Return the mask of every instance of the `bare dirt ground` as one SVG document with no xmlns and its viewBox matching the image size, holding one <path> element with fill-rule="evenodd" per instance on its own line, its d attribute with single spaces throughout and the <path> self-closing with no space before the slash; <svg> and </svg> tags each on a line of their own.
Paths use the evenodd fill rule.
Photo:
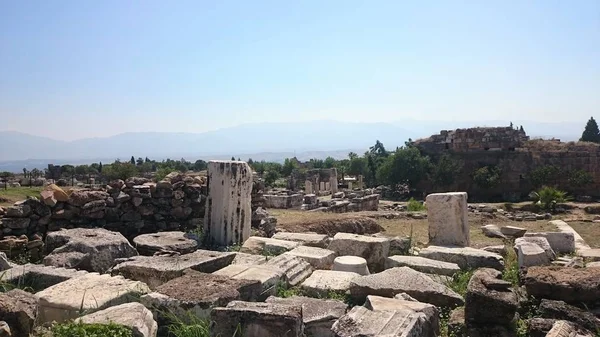
<svg viewBox="0 0 600 337">
<path fill-rule="evenodd" d="M 413 240 L 420 246 L 424 246 L 428 241 L 428 226 L 427 219 L 413 219 L 405 212 L 398 212 L 378 211 L 346 213 L 337 214 L 333 213 L 311 212 L 296 210 L 269 209 L 269 213 L 277 218 L 279 227 L 289 231 L 296 231 L 303 228 L 303 224 L 311 224 L 317 222 L 326 222 L 338 219 L 346 219 L 356 217 L 368 217 L 372 218 L 385 229 L 385 234 L 389 236 L 410 236 L 412 230 Z M 509 225 L 526 228 L 529 232 L 540 231 L 557 231 L 556 227 L 549 224 L 549 220 L 529 221 L 512 221 L 500 215 L 490 218 L 488 214 L 478 213 L 469 213 L 469 221 L 471 237 L 471 246 L 479 248 L 492 245 L 503 245 L 502 239 L 485 237 L 480 228 L 484 225 L 491 224 L 502 226 Z M 556 215 L 552 219 L 559 219 L 567 221 L 584 239 L 592 248 L 600 248 L 600 223 L 591 222 L 594 216 L 586 214 L 582 209 L 575 209 L 566 214 Z M 392 213 L 399 214 L 399 218 L 385 219 L 386 215 Z M 501 204 L 489 204 L 499 208 Z M 578 207 L 584 208 L 584 204 Z"/>
</svg>

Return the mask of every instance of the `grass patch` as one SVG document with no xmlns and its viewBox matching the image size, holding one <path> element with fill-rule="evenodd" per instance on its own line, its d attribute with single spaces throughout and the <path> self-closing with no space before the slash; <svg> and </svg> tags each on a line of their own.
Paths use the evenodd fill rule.
<svg viewBox="0 0 600 337">
<path fill-rule="evenodd" d="M 173 315 L 168 316 L 171 323 L 168 327 L 169 336 L 176 337 L 210 337 L 210 321 L 199 318 L 191 312 L 187 312 L 187 315 L 185 321 L 181 320 L 177 316 Z"/>
<path fill-rule="evenodd" d="M 516 253 L 512 245 L 505 245 L 506 254 L 505 259 L 505 267 L 502 274 L 502 279 L 509 282 L 515 287 L 519 287 L 519 273 L 518 258 Z"/>
<path fill-rule="evenodd" d="M 56 324 L 52 326 L 49 334 L 44 335 L 43 337 L 133 337 L 133 333 L 130 328 L 120 325 L 112 323 L 106 324 L 88 324 L 71 322 L 69 323 Z"/>
<path fill-rule="evenodd" d="M 449 282 L 447 282 L 447 286 L 454 291 L 464 297 L 467 292 L 467 287 L 470 280 L 475 270 L 470 270 L 466 271 L 460 271 L 454 274 Z"/>
<path fill-rule="evenodd" d="M 40 197 L 40 192 L 44 189 L 41 187 L 19 187 L 13 188 L 9 187 L 8 189 L 0 188 L 0 205 L 4 206 L 8 206 L 13 204 L 13 203 L 18 201 L 27 199 L 27 197 Z"/>
<path fill-rule="evenodd" d="M 407 211 L 410 212 L 415 212 L 424 211 L 426 210 L 426 206 L 421 202 L 418 201 L 413 198 L 410 198 L 407 204 Z"/>
</svg>

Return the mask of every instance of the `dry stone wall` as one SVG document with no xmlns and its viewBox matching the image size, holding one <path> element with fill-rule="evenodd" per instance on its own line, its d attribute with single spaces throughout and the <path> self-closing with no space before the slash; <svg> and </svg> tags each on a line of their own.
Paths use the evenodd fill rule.
<svg viewBox="0 0 600 337">
<path fill-rule="evenodd" d="M 171 230 L 184 230 L 200 226 L 205 213 L 206 187 L 201 179 L 174 173 L 169 175 L 162 181 L 155 183 L 143 178 L 131 178 L 126 181 L 118 180 L 101 189 L 84 189 L 65 192 L 55 187 L 54 191 L 48 190 L 41 193 L 40 198 L 30 198 L 5 209 L 5 215 L 0 218 L 0 250 L 11 250 L 15 248 L 16 238 L 45 237 L 46 233 L 64 228 L 102 228 L 119 232 L 130 239 L 139 234 Z"/>
</svg>

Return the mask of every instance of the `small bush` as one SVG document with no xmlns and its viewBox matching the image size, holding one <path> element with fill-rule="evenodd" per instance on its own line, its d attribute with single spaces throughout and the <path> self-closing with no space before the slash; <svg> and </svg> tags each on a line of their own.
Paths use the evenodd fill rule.
<svg viewBox="0 0 600 337">
<path fill-rule="evenodd" d="M 474 273 L 474 270 L 470 270 L 466 271 L 459 271 L 453 275 L 451 280 L 447 284 L 447 286 L 457 293 L 464 297 L 467 292 L 467 287 L 469 282 L 471 278 Z"/>
<path fill-rule="evenodd" d="M 133 334 L 130 328 L 112 323 L 108 324 L 89 324 L 70 322 L 71 323 L 55 324 L 51 329 L 52 337 L 133 337 Z"/>
<path fill-rule="evenodd" d="M 415 212 L 422 211 L 426 210 L 426 209 L 425 205 L 421 202 L 417 201 L 413 198 L 410 198 L 407 204 L 407 211 L 410 212 Z"/>
<path fill-rule="evenodd" d="M 530 195 L 534 202 L 534 204 L 539 205 L 543 209 L 547 211 L 554 211 L 557 204 L 567 201 L 567 193 L 563 191 L 557 189 L 553 187 L 545 186 L 540 189 L 540 190 L 532 192 Z"/>
<path fill-rule="evenodd" d="M 277 291 L 276 295 L 277 297 L 286 298 L 296 296 L 302 296 L 303 294 L 302 290 L 298 287 L 296 287 L 288 288 L 284 282 L 279 282 L 277 285 Z"/>
<path fill-rule="evenodd" d="M 517 255 L 514 249 L 511 245 L 506 245 L 505 250 L 506 248 L 505 266 L 504 270 L 502 274 L 502 279 L 509 282 L 515 287 L 519 287 L 519 271 L 518 260 Z"/>
</svg>

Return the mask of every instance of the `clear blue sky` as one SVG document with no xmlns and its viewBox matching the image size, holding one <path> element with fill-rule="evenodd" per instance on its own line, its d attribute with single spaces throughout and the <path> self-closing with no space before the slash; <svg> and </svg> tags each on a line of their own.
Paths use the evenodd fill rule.
<svg viewBox="0 0 600 337">
<path fill-rule="evenodd" d="M 171 131 L 198 132 L 250 122 L 328 119 L 356 121 L 392 121 L 408 118 L 431 120 L 509 120 L 586 121 L 592 114 L 600 118 L 600 0 L 481 1 L 152 1 L 0 1 L 0 130 L 14 130 L 65 139 L 110 135 L 130 131 Z"/>
</svg>

